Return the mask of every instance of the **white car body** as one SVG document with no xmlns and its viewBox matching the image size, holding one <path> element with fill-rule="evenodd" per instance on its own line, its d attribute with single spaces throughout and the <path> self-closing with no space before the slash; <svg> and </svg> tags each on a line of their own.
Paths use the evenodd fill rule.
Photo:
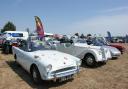
<svg viewBox="0 0 128 89">
<path fill-rule="evenodd" d="M 40 50 L 29 52 L 23 50 L 17 47 L 13 47 L 13 54 L 14 54 L 16 58 L 16 62 L 18 62 L 24 69 L 30 73 L 31 73 L 31 69 L 32 65 L 36 65 L 40 73 L 42 81 L 43 80 L 53 80 L 68 76 L 73 75 L 77 73 L 78 73 L 80 68 L 79 67 L 81 64 L 81 60 L 78 58 L 68 54 L 64 53 L 54 50 Z M 48 69 L 49 64 L 50 65 L 52 66 L 52 69 Z"/>
<path fill-rule="evenodd" d="M 59 51 L 67 53 L 77 57 L 81 59 L 84 59 L 86 55 L 90 54 L 94 56 L 96 62 L 105 62 L 112 57 L 111 56 L 109 49 L 108 51 L 108 49 L 101 46 L 95 46 L 89 45 L 85 43 L 82 43 L 76 42 L 72 44 L 70 43 L 62 43 L 58 44 L 54 47 L 51 47 Z"/>
<path fill-rule="evenodd" d="M 105 40 L 105 38 L 101 37 L 98 38 L 98 37 L 94 39 L 93 40 L 93 45 L 98 46 L 103 46 L 104 48 L 108 48 L 110 51 L 112 58 L 118 58 L 121 54 L 121 52 L 116 48 L 108 45 L 108 44 Z"/>
<path fill-rule="evenodd" d="M 103 46 L 104 48 L 108 48 L 110 51 L 112 58 L 118 58 L 121 54 L 121 53 L 117 48 L 110 46 Z"/>
</svg>

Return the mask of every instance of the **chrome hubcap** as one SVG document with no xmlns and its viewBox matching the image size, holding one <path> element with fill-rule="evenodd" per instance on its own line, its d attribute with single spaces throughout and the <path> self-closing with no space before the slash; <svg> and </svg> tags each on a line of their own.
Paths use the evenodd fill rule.
<svg viewBox="0 0 128 89">
<path fill-rule="evenodd" d="M 90 57 L 88 58 L 87 59 L 87 63 L 88 65 L 92 65 L 93 61 L 94 60 Z"/>
</svg>

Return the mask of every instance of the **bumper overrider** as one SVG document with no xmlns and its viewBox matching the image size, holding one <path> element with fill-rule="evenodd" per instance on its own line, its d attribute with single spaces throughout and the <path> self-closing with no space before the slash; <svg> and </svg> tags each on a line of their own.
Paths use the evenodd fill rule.
<svg viewBox="0 0 128 89">
<path fill-rule="evenodd" d="M 78 67 L 70 67 L 58 70 L 50 72 L 47 72 L 47 75 L 46 80 L 55 80 L 53 81 L 59 80 L 64 81 L 65 80 L 72 79 L 73 78 L 73 74 L 74 76 L 77 72 L 78 74 L 80 70 L 80 67 L 76 66 Z"/>
</svg>

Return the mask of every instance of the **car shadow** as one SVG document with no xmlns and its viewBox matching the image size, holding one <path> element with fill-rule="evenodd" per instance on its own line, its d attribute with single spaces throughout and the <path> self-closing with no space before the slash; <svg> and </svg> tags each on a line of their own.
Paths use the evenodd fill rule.
<svg viewBox="0 0 128 89">
<path fill-rule="evenodd" d="M 117 60 L 118 58 L 119 57 L 114 57 L 109 60 Z"/>
<path fill-rule="evenodd" d="M 99 62 L 95 64 L 95 65 L 90 67 L 86 65 L 85 61 L 82 61 L 81 67 L 85 68 L 94 69 L 98 68 L 105 65 L 107 64 L 103 62 Z"/>
<path fill-rule="evenodd" d="M 48 89 L 52 87 L 55 87 L 63 85 L 69 82 L 70 80 L 70 82 L 74 80 L 72 79 L 61 82 L 47 81 L 41 81 L 41 83 L 37 85 L 37 84 L 34 83 L 29 73 L 27 72 L 19 65 L 14 61 L 6 61 L 6 62 L 16 74 L 18 74 L 20 77 L 21 78 L 26 82 L 34 89 L 34 88 L 39 89 Z"/>
</svg>

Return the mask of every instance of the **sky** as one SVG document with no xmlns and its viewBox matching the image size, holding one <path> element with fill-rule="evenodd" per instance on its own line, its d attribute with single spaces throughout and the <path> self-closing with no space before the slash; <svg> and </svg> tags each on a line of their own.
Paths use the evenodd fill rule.
<svg viewBox="0 0 128 89">
<path fill-rule="evenodd" d="M 116 36 L 116 35 L 120 36 L 128 34 L 128 0 L 0 0 L 0 29 L 2 29 L 5 24 L 9 21 L 13 22 L 16 26 L 17 31 L 18 30 L 23 30 L 23 31 L 27 28 L 29 28 L 32 33 L 35 29 L 36 29 L 34 16 L 39 16 L 43 24 L 45 32 L 64 34 L 68 35 L 76 33 L 76 32 L 85 34 L 85 35 L 89 33 L 92 34 L 102 35 L 105 36 L 107 31 L 110 31 L 112 35 Z"/>
</svg>

